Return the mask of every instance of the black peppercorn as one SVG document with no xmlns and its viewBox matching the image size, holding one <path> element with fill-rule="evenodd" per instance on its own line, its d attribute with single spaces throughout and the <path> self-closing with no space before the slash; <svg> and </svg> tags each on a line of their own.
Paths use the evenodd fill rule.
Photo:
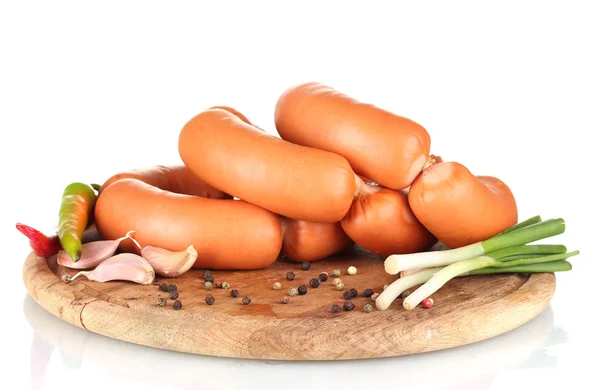
<svg viewBox="0 0 600 390">
<path fill-rule="evenodd" d="M 304 285 L 300 285 L 302 286 L 299 286 L 297 290 L 298 290 L 298 294 L 301 295 L 305 295 L 307 292 L 307 287 Z"/>
<path fill-rule="evenodd" d="M 324 282 L 328 280 L 328 277 L 327 273 L 323 272 L 319 274 L 319 280 L 322 282 Z"/>
<path fill-rule="evenodd" d="M 305 261 L 301 265 L 301 269 L 306 271 L 310 269 L 311 268 L 311 264 L 310 263 Z"/>
<path fill-rule="evenodd" d="M 169 291 L 168 286 L 166 283 L 160 283 L 159 288 L 159 290 L 163 292 L 167 292 Z"/>
<path fill-rule="evenodd" d="M 209 275 L 205 275 L 204 277 L 204 281 L 207 282 L 212 282 L 210 283 L 214 282 L 214 278 L 210 273 Z"/>
<path fill-rule="evenodd" d="M 217 288 L 221 288 L 223 287 L 223 283 L 219 281 L 215 282 L 214 286 Z"/>
<path fill-rule="evenodd" d="M 295 273 L 290 271 L 286 273 L 286 279 L 292 281 L 290 280 L 294 280 L 295 276 Z"/>
<path fill-rule="evenodd" d="M 182 304 L 180 300 L 175 300 L 173 304 L 173 308 L 176 310 L 180 310 L 182 308 Z"/>
<path fill-rule="evenodd" d="M 208 294 L 205 299 L 205 301 L 208 305 L 212 305 L 215 301 L 215 298 L 210 294 Z"/>
<path fill-rule="evenodd" d="M 174 284 L 169 284 L 168 286 L 168 290 L 169 292 L 176 291 L 177 291 L 177 286 Z"/>
<path fill-rule="evenodd" d="M 179 295 L 178 291 L 171 291 L 170 293 L 170 297 L 168 297 L 172 300 L 176 300 L 179 296 Z"/>
<path fill-rule="evenodd" d="M 337 313 L 341 311 L 341 306 L 337 304 L 333 304 L 331 310 L 333 313 Z"/>
<path fill-rule="evenodd" d="M 345 303 L 344 301 L 343 307 L 345 311 L 350 311 L 354 309 L 355 305 L 350 301 L 346 301 Z"/>
<path fill-rule="evenodd" d="M 373 290 L 368 288 L 366 289 L 365 289 L 363 294 L 364 294 L 365 297 L 369 297 L 373 294 Z"/>
<path fill-rule="evenodd" d="M 320 283 L 318 279 L 316 278 L 312 278 L 310 281 L 310 283 L 311 287 L 315 288 L 319 287 Z"/>
<path fill-rule="evenodd" d="M 237 289 L 233 289 L 232 291 L 231 289 L 230 296 L 234 298 L 238 296 L 239 295 L 239 291 Z"/>
<path fill-rule="evenodd" d="M 358 292 L 355 288 L 351 288 L 350 291 L 352 292 L 353 296 L 353 297 L 357 297 L 358 296 Z"/>
<path fill-rule="evenodd" d="M 354 298 L 354 296 L 352 292 L 353 291 L 348 290 L 343 293 L 343 295 L 344 299 L 349 300 L 353 298 Z"/>
<path fill-rule="evenodd" d="M 245 305 L 247 305 L 251 303 L 251 299 L 247 296 L 244 296 L 242 300 L 242 303 Z"/>
<path fill-rule="evenodd" d="M 209 270 L 205 270 L 203 276 L 204 277 L 206 277 L 211 275 L 211 271 Z"/>
</svg>

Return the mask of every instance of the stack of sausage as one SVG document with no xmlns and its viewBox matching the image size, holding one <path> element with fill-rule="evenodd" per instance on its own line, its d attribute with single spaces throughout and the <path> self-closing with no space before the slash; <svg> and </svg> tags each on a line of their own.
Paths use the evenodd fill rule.
<svg viewBox="0 0 600 390">
<path fill-rule="evenodd" d="M 280 138 L 264 131 L 235 109 L 219 105 L 201 112 L 186 123 L 180 132 L 178 146 L 183 166 L 159 166 L 120 173 L 107 180 L 101 188 L 95 210 L 95 220 L 99 232 L 105 239 L 116 239 L 133 230 L 141 246 L 152 245 L 175 251 L 194 245 L 199 254 L 194 268 L 231 269 L 258 269 L 268 267 L 282 254 L 294 261 L 311 261 L 328 257 L 355 243 L 381 256 L 426 251 L 439 241 L 452 248 L 487 239 L 517 222 L 517 206 L 511 190 L 499 179 L 487 176 L 476 176 L 459 162 L 445 162 L 430 153 L 430 136 L 424 127 L 411 120 L 369 104 L 361 102 L 320 83 L 305 83 L 289 88 L 280 96 L 275 109 L 275 125 Z M 122 244 L 122 250 L 135 253 L 138 249 L 126 240 Z"/>
</svg>

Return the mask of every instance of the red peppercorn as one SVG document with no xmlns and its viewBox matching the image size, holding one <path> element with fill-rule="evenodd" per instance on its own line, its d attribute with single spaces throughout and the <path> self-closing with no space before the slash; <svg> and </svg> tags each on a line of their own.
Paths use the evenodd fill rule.
<svg viewBox="0 0 600 390">
<path fill-rule="evenodd" d="M 421 303 L 422 307 L 425 308 L 431 308 L 433 305 L 433 300 L 430 298 L 425 298 Z"/>
</svg>

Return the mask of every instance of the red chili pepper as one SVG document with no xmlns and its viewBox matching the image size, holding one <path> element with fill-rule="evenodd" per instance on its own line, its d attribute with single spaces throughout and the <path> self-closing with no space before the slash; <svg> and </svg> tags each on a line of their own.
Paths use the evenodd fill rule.
<svg viewBox="0 0 600 390">
<path fill-rule="evenodd" d="M 41 257 L 48 257 L 57 254 L 62 249 L 58 235 L 48 236 L 41 232 L 31 227 L 18 222 L 15 227 L 28 238 L 31 247 L 36 254 Z"/>
</svg>

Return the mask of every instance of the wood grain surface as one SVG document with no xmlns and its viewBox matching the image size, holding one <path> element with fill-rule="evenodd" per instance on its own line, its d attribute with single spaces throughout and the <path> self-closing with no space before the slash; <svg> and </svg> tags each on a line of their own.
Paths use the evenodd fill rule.
<svg viewBox="0 0 600 390">
<path fill-rule="evenodd" d="M 30 296 L 46 310 L 65 321 L 92 332 L 141 345 L 189 353 L 227 357 L 279 360 L 331 360 L 376 358 L 412 354 L 450 348 L 476 342 L 510 331 L 535 317 L 548 305 L 555 291 L 555 275 L 551 274 L 520 275 L 516 274 L 467 276 L 453 280 L 433 295 L 434 305 L 430 310 L 420 307 L 410 311 L 405 310 L 400 303 L 394 303 L 387 311 L 379 311 L 370 299 L 361 295 L 366 287 L 380 292 L 384 284 L 393 282 L 396 277 L 385 273 L 382 258 L 355 249 L 324 260 L 311 263 L 310 271 L 302 271 L 299 264 L 280 259 L 268 269 L 242 272 L 212 271 L 215 281 L 230 282 L 231 289 L 204 290 L 203 270 L 193 270 L 175 279 L 157 278 L 153 284 L 146 286 L 120 281 L 100 283 L 81 278 L 67 284 L 60 279 L 62 275 L 76 273 L 57 265 L 55 257 L 45 259 L 31 253 L 24 262 L 23 279 Z M 336 267 L 342 271 L 341 278 L 347 289 L 355 287 L 360 295 L 351 301 L 357 305 L 353 311 L 330 312 L 331 307 L 343 294 L 333 286 L 331 273 Z M 158 289 L 159 282 L 173 283 L 177 285 L 183 307 L 175 311 L 167 294 Z M 288 294 L 288 288 L 307 285 L 308 294 L 290 297 L 287 304 L 279 303 L 280 297 Z M 315 289 L 308 282 L 322 272 L 329 272 L 329 279 Z M 213 305 L 207 305 L 204 299 L 209 292 L 217 299 Z M 358 274 L 351 276 L 346 271 L 349 266 L 357 266 Z M 155 305 L 160 296 L 168 299 L 165 307 Z M 362 310 L 365 303 L 373 304 L 374 310 L 369 313 Z M 286 280 L 287 271 L 293 271 L 297 277 L 292 281 Z M 239 296 L 233 299 L 229 294 L 232 289 L 239 289 Z M 249 305 L 242 305 L 244 295 L 252 298 Z M 281 282 L 281 290 L 273 289 L 274 282 Z"/>
</svg>

